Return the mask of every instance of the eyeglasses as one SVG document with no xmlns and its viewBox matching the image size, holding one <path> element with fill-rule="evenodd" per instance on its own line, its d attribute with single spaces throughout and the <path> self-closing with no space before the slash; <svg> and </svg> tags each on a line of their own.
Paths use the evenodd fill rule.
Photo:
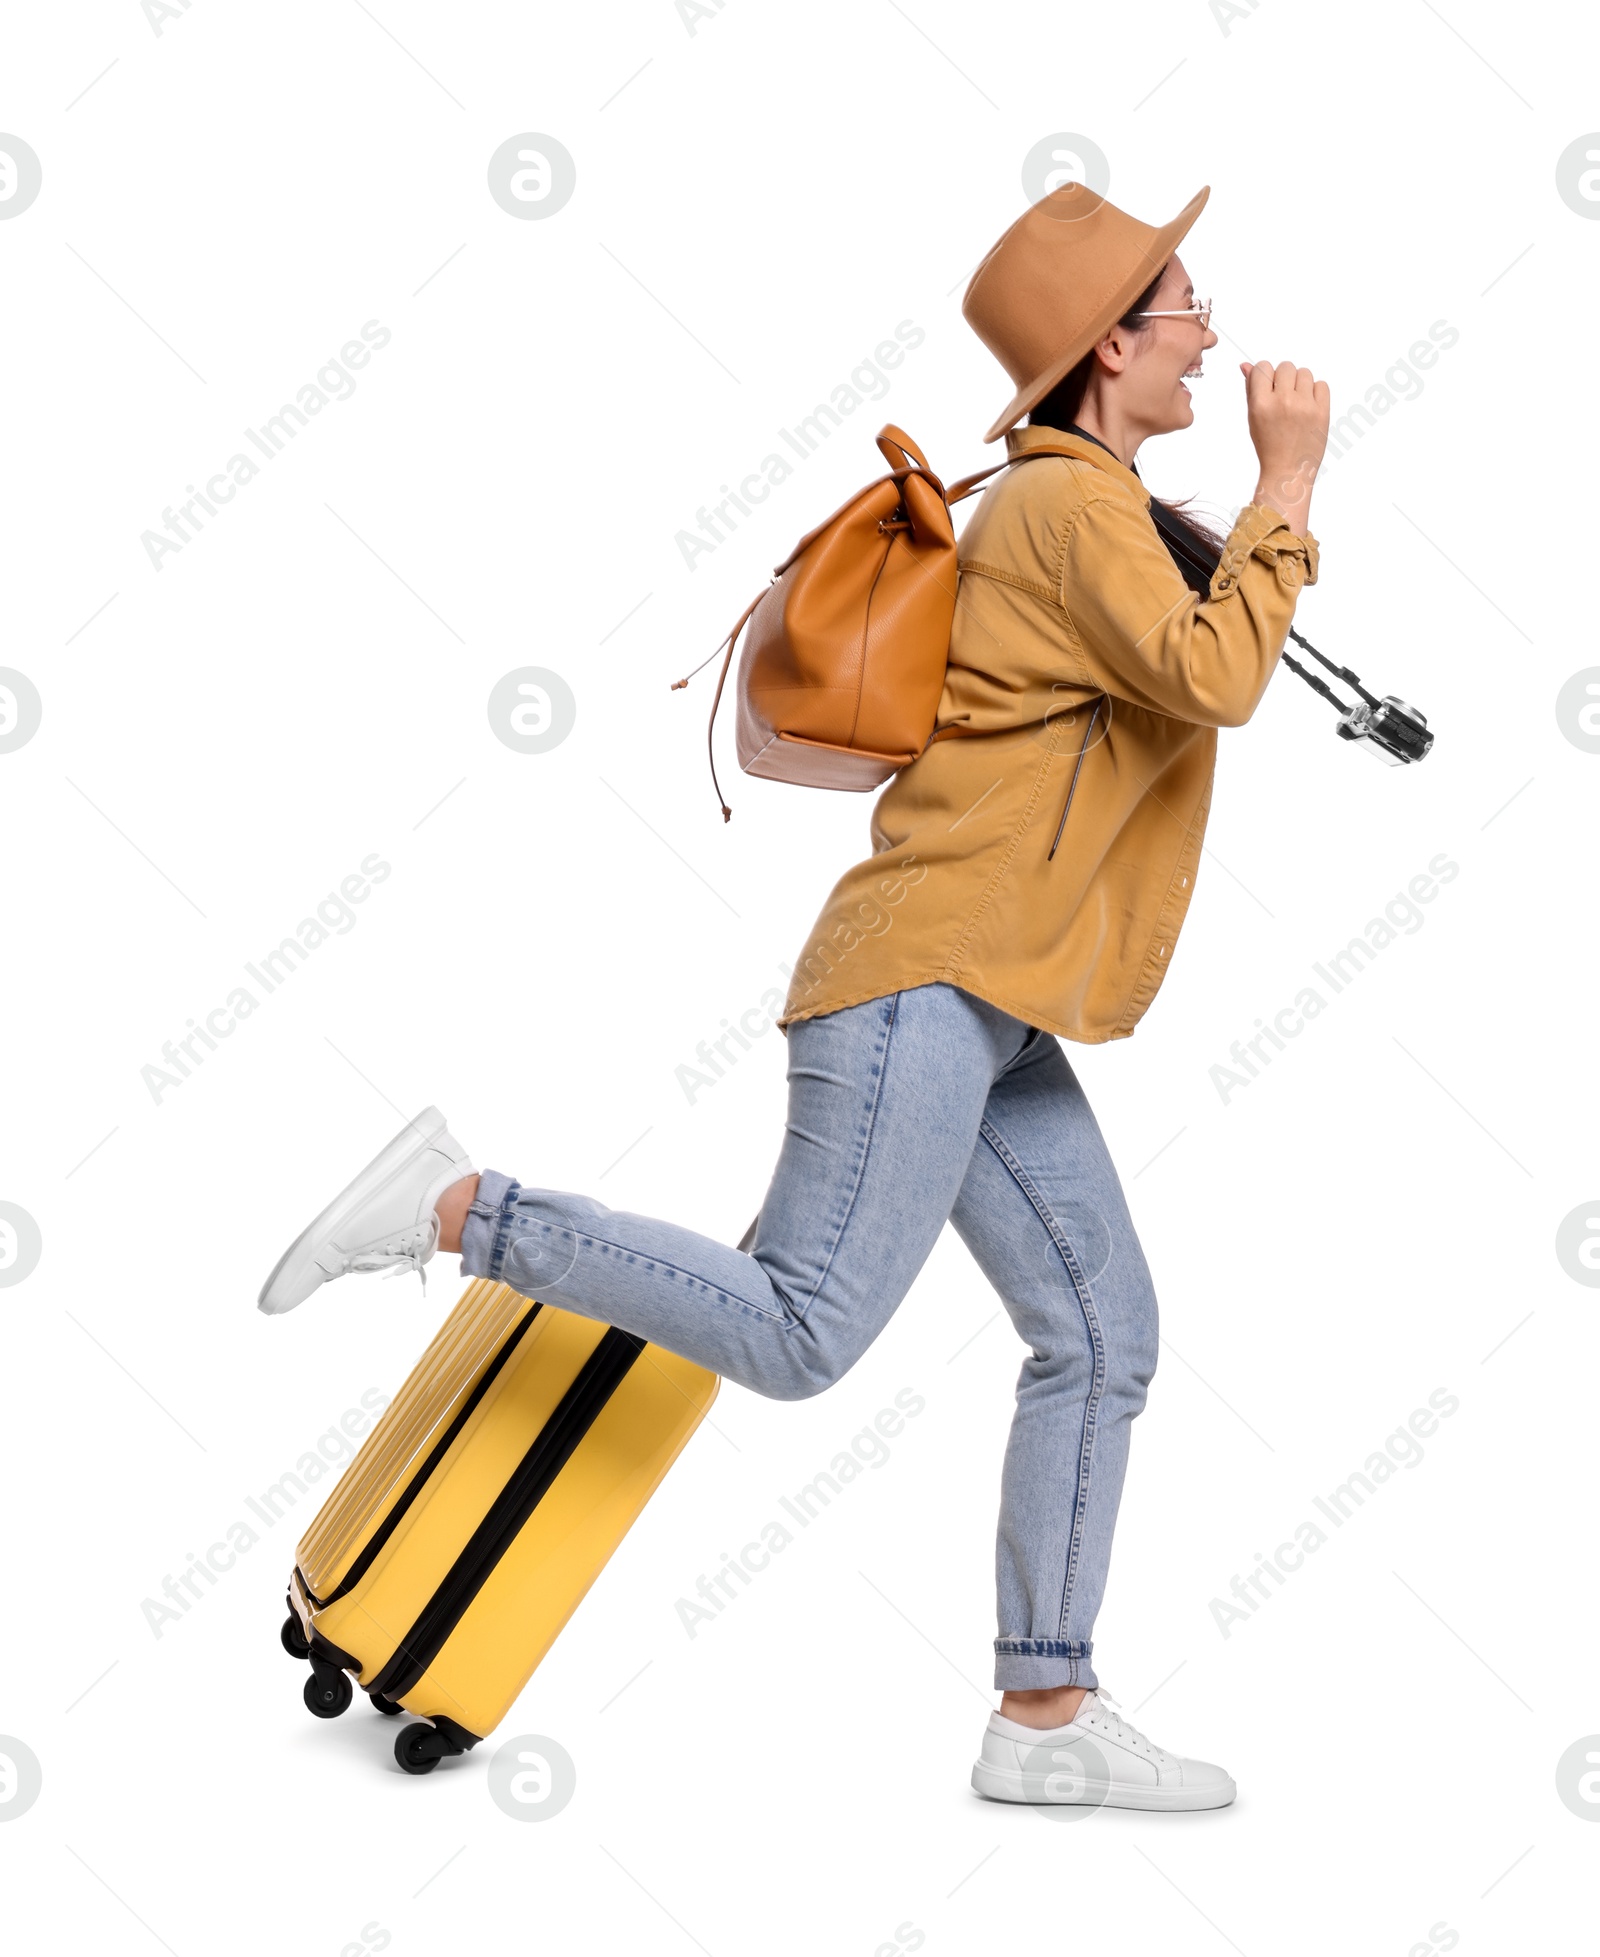
<svg viewBox="0 0 1600 1957">
<path fill-rule="evenodd" d="M 1166 317 L 1187 317 L 1196 319 L 1203 331 L 1208 329 L 1212 310 L 1212 301 L 1208 299 L 1189 308 L 1167 311 L 1150 311 L 1139 313 L 1135 317 L 1143 318 Z"/>
</svg>

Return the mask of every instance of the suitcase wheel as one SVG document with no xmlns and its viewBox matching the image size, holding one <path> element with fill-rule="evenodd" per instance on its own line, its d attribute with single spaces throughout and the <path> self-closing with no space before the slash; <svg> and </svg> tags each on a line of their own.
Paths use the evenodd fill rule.
<svg viewBox="0 0 1600 1957">
<path fill-rule="evenodd" d="M 445 1735 L 435 1727 L 421 1722 L 406 1726 L 397 1736 L 394 1751 L 397 1762 L 406 1773 L 421 1775 L 431 1772 L 443 1757 L 460 1749 L 453 1747 Z"/>
<path fill-rule="evenodd" d="M 291 1612 L 285 1620 L 280 1633 L 280 1641 L 285 1651 L 293 1658 L 303 1662 L 310 1657 L 310 1645 L 306 1639 L 297 1616 Z"/>
<path fill-rule="evenodd" d="M 306 1706 L 315 1716 L 325 1719 L 338 1717 L 347 1710 L 353 1699 L 353 1686 L 347 1675 L 339 1669 L 313 1658 L 311 1674 L 306 1683 L 303 1695 Z"/>
<path fill-rule="evenodd" d="M 376 1692 L 370 1695 L 371 1703 L 379 1712 L 389 1717 L 398 1716 L 404 1710 L 401 1705 Z"/>
</svg>

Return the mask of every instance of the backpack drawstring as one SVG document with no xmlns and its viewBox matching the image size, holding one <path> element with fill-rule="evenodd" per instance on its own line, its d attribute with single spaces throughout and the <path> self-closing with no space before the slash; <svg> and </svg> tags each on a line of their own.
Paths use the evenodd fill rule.
<svg viewBox="0 0 1600 1957">
<path fill-rule="evenodd" d="M 716 717 L 737 638 L 765 594 L 764 590 L 746 609 L 723 642 L 689 674 L 671 684 L 670 691 L 686 688 L 691 680 L 726 647 L 726 652 L 720 673 L 708 723 L 707 740 L 711 774 L 724 822 L 731 820 L 731 810 L 722 796 L 716 772 L 713 735 Z"/>
</svg>

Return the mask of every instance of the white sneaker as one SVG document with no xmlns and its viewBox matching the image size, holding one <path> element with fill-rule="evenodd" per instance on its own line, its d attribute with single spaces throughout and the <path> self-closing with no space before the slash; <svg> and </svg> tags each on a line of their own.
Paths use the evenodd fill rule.
<svg viewBox="0 0 1600 1957">
<path fill-rule="evenodd" d="M 1035 1729 L 992 1712 L 972 1778 L 973 1789 L 986 1798 L 1039 1805 L 1107 1806 L 1151 1810 L 1197 1810 L 1224 1807 L 1236 1799 L 1235 1782 L 1218 1766 L 1177 1756 L 1157 1746 L 1113 1710 L 1107 1693 L 1089 1690 L 1072 1722 L 1052 1729 Z"/>
<path fill-rule="evenodd" d="M 300 1235 L 281 1258 L 260 1292 L 258 1307 L 273 1316 L 292 1310 L 324 1282 L 352 1272 L 413 1268 L 420 1274 L 436 1248 L 440 1226 L 433 1205 L 451 1184 L 474 1173 L 470 1160 L 448 1132 L 442 1112 L 429 1106 L 399 1134 Z"/>
</svg>

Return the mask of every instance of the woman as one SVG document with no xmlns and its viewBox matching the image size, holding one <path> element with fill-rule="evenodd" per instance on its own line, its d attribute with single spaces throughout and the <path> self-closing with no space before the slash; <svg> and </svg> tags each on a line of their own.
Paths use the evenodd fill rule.
<svg viewBox="0 0 1600 1957">
<path fill-rule="evenodd" d="M 832 1385 L 877 1337 L 950 1220 L 1003 1300 L 1028 1350 L 1001 1482 L 995 1686 L 1003 1693 L 972 1774 L 978 1792 L 1005 1800 L 1191 1809 L 1227 1805 L 1236 1789 L 1223 1769 L 1160 1750 L 1109 1708 L 1091 1656 L 1132 1425 L 1157 1363 L 1156 1299 L 1114 1165 L 1056 1036 L 1095 1043 L 1129 1036 L 1162 982 L 1192 893 L 1210 795 L 1218 727 L 1248 721 L 1271 677 L 1302 584 L 1316 579 L 1308 500 L 1328 432 L 1328 389 L 1302 368 L 1244 363 L 1248 420 L 1262 478 L 1229 534 L 1208 591 L 1191 590 L 1153 525 L 1133 459 L 1145 439 L 1192 424 L 1187 377 L 1218 339 L 1175 251 L 1207 199 L 1204 189 L 1169 226 L 1146 227 L 1079 185 L 1044 197 L 1003 236 L 973 276 L 962 310 L 1017 385 L 986 439 L 1005 433 L 1010 460 L 966 527 L 948 673 L 934 738 L 876 804 L 872 856 L 841 878 L 799 957 L 783 1019 L 789 1047 L 788 1129 L 748 1252 L 577 1196 L 523 1187 L 497 1170 L 477 1176 L 435 1109 L 418 1118 L 296 1242 L 262 1290 L 262 1310 L 288 1311 L 329 1277 L 460 1251 L 463 1269 L 650 1339 L 766 1396 L 797 1400 Z"/>
</svg>

